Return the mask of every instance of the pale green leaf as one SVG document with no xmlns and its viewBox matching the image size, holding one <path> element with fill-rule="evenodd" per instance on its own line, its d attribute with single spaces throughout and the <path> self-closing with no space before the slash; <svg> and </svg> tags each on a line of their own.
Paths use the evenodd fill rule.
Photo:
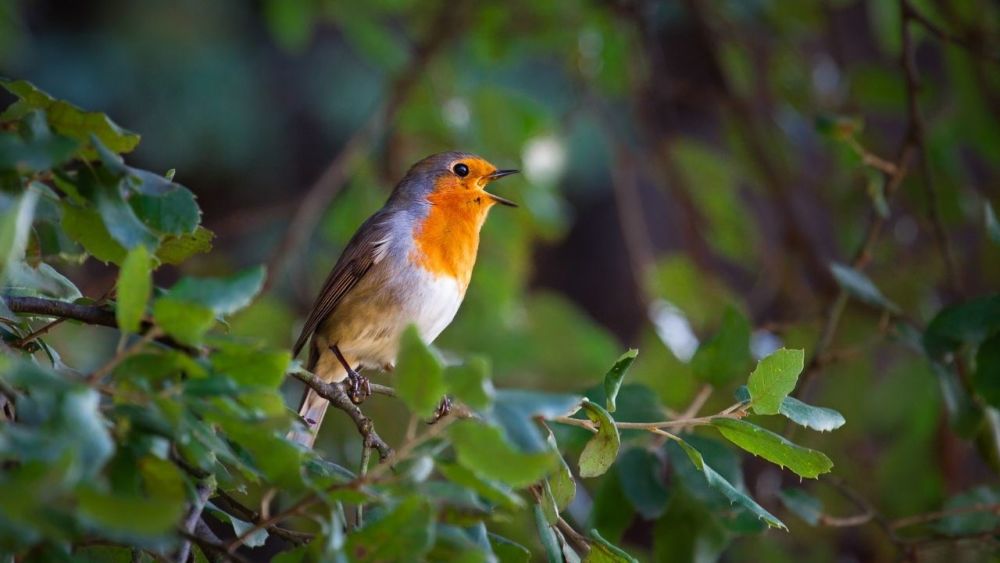
<svg viewBox="0 0 1000 563">
<path fill-rule="evenodd" d="M 139 245 L 128 252 L 120 270 L 116 293 L 116 318 L 120 329 L 125 332 L 134 333 L 138 332 L 145 312 L 146 306 L 152 292 L 152 279 L 151 275 L 152 263 L 149 253 L 145 246 Z"/>
<path fill-rule="evenodd" d="M 624 378 L 628 370 L 637 357 L 638 353 L 638 349 L 630 349 L 619 357 L 605 376 L 604 383 L 607 412 L 614 413 L 616 409 L 616 399 Z"/>
<path fill-rule="evenodd" d="M 781 467 L 785 467 L 802 477 L 815 478 L 821 474 L 829 472 L 833 466 L 832 461 L 821 452 L 800 446 L 789 441 L 781 436 L 763 428 L 742 420 L 727 418 L 716 418 L 712 423 L 728 440 L 750 453 L 757 455 Z"/>
<path fill-rule="evenodd" d="M 598 432 L 590 438 L 580 456 L 579 465 L 579 475 L 585 478 L 594 477 L 604 474 L 616 460 L 620 446 L 620 437 L 617 427 L 608 412 L 598 405 L 584 398 L 581 405 L 589 418 L 598 425 Z"/>
<path fill-rule="evenodd" d="M 791 350 L 782 348 L 761 360 L 749 377 L 747 386 L 749 391 L 754 412 L 758 414 L 778 414 L 782 400 L 794 389 L 799 375 L 804 367 L 804 350 L 795 349 Z"/>
<path fill-rule="evenodd" d="M 810 405 L 790 396 L 783 399 L 779 410 L 782 415 L 799 425 L 818 431 L 831 431 L 844 425 L 846 421 L 840 413 L 832 409 Z"/>
<path fill-rule="evenodd" d="M 442 364 L 434 352 L 422 339 L 414 326 L 410 325 L 403 333 L 400 343 L 399 353 L 394 373 L 396 390 L 399 396 L 415 415 L 427 418 L 431 416 L 447 391 Z"/>
</svg>

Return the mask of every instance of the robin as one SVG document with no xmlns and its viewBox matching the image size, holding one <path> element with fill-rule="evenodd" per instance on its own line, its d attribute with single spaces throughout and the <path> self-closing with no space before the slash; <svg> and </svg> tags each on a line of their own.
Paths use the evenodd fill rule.
<svg viewBox="0 0 1000 563">
<path fill-rule="evenodd" d="M 345 248 L 328 277 L 292 350 L 295 356 L 309 341 L 308 369 L 327 382 L 339 382 L 349 377 L 349 395 L 357 403 L 370 393 L 368 380 L 358 372 L 363 368 L 393 369 L 402 331 L 412 323 L 424 341 L 430 343 L 451 323 L 467 291 L 478 250 L 480 229 L 494 204 L 517 207 L 513 202 L 484 190 L 489 183 L 519 171 L 499 169 L 480 157 L 468 153 L 448 152 L 429 156 L 413 166 L 394 189 L 384 206 L 363 223 Z M 329 403 L 310 388 L 304 396 L 298 413 L 307 424 L 309 431 L 292 433 L 295 440 L 311 448 Z"/>
</svg>

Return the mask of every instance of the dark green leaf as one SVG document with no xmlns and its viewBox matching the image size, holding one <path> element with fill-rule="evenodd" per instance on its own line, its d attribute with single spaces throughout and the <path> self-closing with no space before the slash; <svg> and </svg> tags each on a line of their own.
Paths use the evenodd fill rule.
<svg viewBox="0 0 1000 563">
<path fill-rule="evenodd" d="M 152 280 L 151 276 L 152 264 L 150 255 L 146 248 L 140 245 L 130 251 L 123 262 L 119 275 L 116 294 L 116 318 L 120 329 L 125 332 L 135 333 L 139 331 L 140 325 L 145 313 L 146 305 L 152 292 Z"/>
<path fill-rule="evenodd" d="M 172 287 L 165 296 L 170 299 L 200 305 L 211 310 L 217 315 L 229 315 L 249 305 L 262 288 L 265 276 L 265 269 L 261 266 L 244 270 L 231 276 L 223 278 L 205 278 L 185 277 Z"/>
<path fill-rule="evenodd" d="M 638 349 L 630 349 L 619 357 L 605 376 L 604 380 L 605 402 L 608 412 L 614 413 L 617 407 L 616 402 L 617 396 L 624 378 L 629 368 L 635 360 L 638 354 Z"/>
<path fill-rule="evenodd" d="M 631 503 L 623 502 L 624 492 L 617 471 L 611 471 L 600 481 L 594 496 L 594 503 L 588 526 L 599 530 L 602 535 L 612 541 L 619 541 L 632 522 L 635 513 Z"/>
<path fill-rule="evenodd" d="M 45 110 L 49 122 L 56 131 L 79 141 L 89 141 L 91 135 L 96 135 L 102 143 L 116 153 L 131 152 L 138 144 L 140 139 L 138 135 L 124 130 L 109 119 L 105 114 L 97 112 L 88 112 L 64 101 L 56 100 L 25 80 L 15 81 L 0 78 L 0 85 L 20 99 L 7 108 L 0 116 L 0 121 L 10 121 L 19 119 L 35 108 Z M 96 158 L 96 153 L 92 149 L 83 153 L 90 159 Z"/>
<path fill-rule="evenodd" d="M 434 525 L 432 508 L 426 499 L 416 496 L 409 496 L 376 520 L 369 519 L 361 529 L 349 535 L 344 549 L 352 561 L 363 562 L 382 562 L 406 560 L 417 560 L 432 547 Z"/>
<path fill-rule="evenodd" d="M 415 326 L 409 325 L 401 337 L 399 353 L 394 373 L 396 390 L 399 396 L 411 411 L 418 416 L 426 418 L 431 417 L 447 390 L 445 383 L 442 364 L 438 357 L 421 338 Z"/>
<path fill-rule="evenodd" d="M 658 518 L 665 512 L 668 499 L 668 492 L 663 482 L 665 473 L 663 460 L 646 448 L 631 448 L 622 453 L 615 467 L 617 473 L 626 498 L 644 518 L 650 520 Z"/>
<path fill-rule="evenodd" d="M 973 384 L 976 392 L 992 406 L 1000 408 L 1000 331 L 980 344 L 976 358 L 976 369 L 973 379 Z"/>
<path fill-rule="evenodd" d="M 718 332 L 700 345 L 692 360 L 691 365 L 696 376 L 716 386 L 723 386 L 744 375 L 751 359 L 750 346 L 751 327 L 749 321 L 736 309 L 730 306 L 726 310 Z"/>
<path fill-rule="evenodd" d="M 503 428 L 506 438 L 524 452 L 537 452 L 550 451 L 550 447 L 540 430 L 536 418 L 551 419 L 570 412 L 579 405 L 580 396 L 518 390 L 500 390 L 496 392 L 492 411 L 487 414 L 487 419 Z"/>
<path fill-rule="evenodd" d="M 745 421 L 727 418 L 716 418 L 712 423 L 726 438 L 746 451 L 764 458 L 781 467 L 786 467 L 802 477 L 815 478 L 821 474 L 829 472 L 833 466 L 832 461 L 821 452 L 799 446 L 770 431 Z"/>
<path fill-rule="evenodd" d="M 955 536 L 982 533 L 988 533 L 997 529 L 1000 524 L 1000 516 L 995 509 L 988 509 L 1000 505 L 1000 489 L 994 486 L 981 486 L 952 497 L 945 502 L 943 509 L 947 511 L 953 511 L 968 510 L 968 512 L 954 514 L 941 519 L 934 527 L 941 533 Z M 985 510 L 972 510 L 976 507 L 981 507 Z"/>
<path fill-rule="evenodd" d="M 161 233 L 177 235 L 193 234 L 201 219 L 201 212 L 192 193 L 188 189 L 175 184 L 175 188 L 160 196 L 141 194 L 135 194 L 129 199 L 129 203 L 136 214 L 143 222 L 151 228 Z"/>
<path fill-rule="evenodd" d="M 815 526 L 819 524 L 820 519 L 823 514 L 823 505 L 820 500 L 801 489 L 797 488 L 795 489 L 784 489 L 780 491 L 778 495 L 779 499 L 786 508 L 811 526 Z"/>
<path fill-rule="evenodd" d="M 758 414 L 778 414 L 782 401 L 795 387 L 798 377 L 804 366 L 804 352 L 800 350 L 791 350 L 782 348 L 761 360 L 748 378 L 748 387 L 754 412 Z"/>
<path fill-rule="evenodd" d="M 963 343 L 977 345 L 1000 329 L 1000 294 L 976 298 L 944 308 L 930 322 L 925 332 L 923 341 L 926 352 L 933 359 L 942 359 L 947 354 L 953 352 Z"/>
<path fill-rule="evenodd" d="M 483 478 L 473 471 L 462 466 L 443 463 L 438 463 L 435 468 L 446 478 L 455 483 L 471 489 L 488 501 L 510 510 L 523 507 L 524 503 L 522 497 L 515 493 L 507 486 L 497 481 Z"/>
<path fill-rule="evenodd" d="M 677 439 L 676 443 L 683 449 L 696 469 L 703 473 L 708 484 L 713 488 L 719 491 L 732 503 L 737 504 L 748 510 L 770 526 L 786 529 L 785 525 L 746 494 L 739 490 L 708 465 L 704 461 L 702 454 L 696 449 L 685 441 Z"/>
<path fill-rule="evenodd" d="M 81 517 L 113 536 L 129 538 L 134 537 L 156 538 L 171 532 L 178 523 L 183 514 L 184 506 L 183 498 L 148 497 L 121 495 L 102 493 L 90 488 L 84 488 L 78 494 L 78 509 Z"/>
<path fill-rule="evenodd" d="M 461 364 L 447 366 L 444 371 L 444 379 L 449 393 L 462 402 L 474 409 L 482 410 L 488 408 L 492 403 L 495 393 L 493 385 L 489 378 L 490 364 L 484 357 L 471 357 Z"/>
<path fill-rule="evenodd" d="M 830 267 L 833 275 L 838 284 L 849 294 L 855 298 L 869 305 L 895 313 L 899 312 L 899 307 L 887 299 L 873 282 L 861 272 L 848 266 L 834 263 Z"/>
<path fill-rule="evenodd" d="M 594 477 L 604 474 L 616 460 L 620 446 L 620 436 L 613 419 L 602 407 L 588 400 L 584 399 L 582 406 L 588 417 L 598 425 L 598 432 L 589 440 L 580 456 L 579 465 L 579 475 L 584 478 Z"/>
<path fill-rule="evenodd" d="M 450 430 L 459 463 L 470 470 L 487 479 L 496 480 L 517 488 L 533 484 L 545 476 L 554 467 L 557 455 L 551 451 L 532 453 L 521 453 L 504 440 L 500 429 L 471 420 L 463 420 L 452 425 Z"/>
<path fill-rule="evenodd" d="M 831 431 L 844 425 L 846 421 L 840 413 L 832 409 L 809 405 L 793 397 L 789 396 L 783 399 L 779 410 L 782 415 L 799 425 L 819 431 Z"/>
</svg>

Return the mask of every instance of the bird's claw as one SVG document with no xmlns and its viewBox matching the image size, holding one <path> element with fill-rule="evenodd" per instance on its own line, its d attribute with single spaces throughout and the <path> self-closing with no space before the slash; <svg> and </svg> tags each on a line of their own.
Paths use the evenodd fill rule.
<svg viewBox="0 0 1000 563">
<path fill-rule="evenodd" d="M 349 381 L 348 386 L 348 394 L 351 400 L 354 404 L 359 405 L 372 394 L 370 380 L 353 369 L 348 372 Z"/>
</svg>

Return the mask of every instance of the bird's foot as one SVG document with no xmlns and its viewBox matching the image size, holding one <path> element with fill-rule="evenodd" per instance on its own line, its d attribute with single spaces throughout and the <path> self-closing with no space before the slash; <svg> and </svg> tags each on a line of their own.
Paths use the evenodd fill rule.
<svg viewBox="0 0 1000 563">
<path fill-rule="evenodd" d="M 452 408 L 452 401 L 449 396 L 445 395 L 442 398 L 431 419 L 427 424 L 434 424 L 449 414 Z"/>
<path fill-rule="evenodd" d="M 353 369 L 348 369 L 348 376 L 349 380 L 347 388 L 348 394 L 351 400 L 354 404 L 359 405 L 372 394 L 370 380 Z"/>
</svg>

